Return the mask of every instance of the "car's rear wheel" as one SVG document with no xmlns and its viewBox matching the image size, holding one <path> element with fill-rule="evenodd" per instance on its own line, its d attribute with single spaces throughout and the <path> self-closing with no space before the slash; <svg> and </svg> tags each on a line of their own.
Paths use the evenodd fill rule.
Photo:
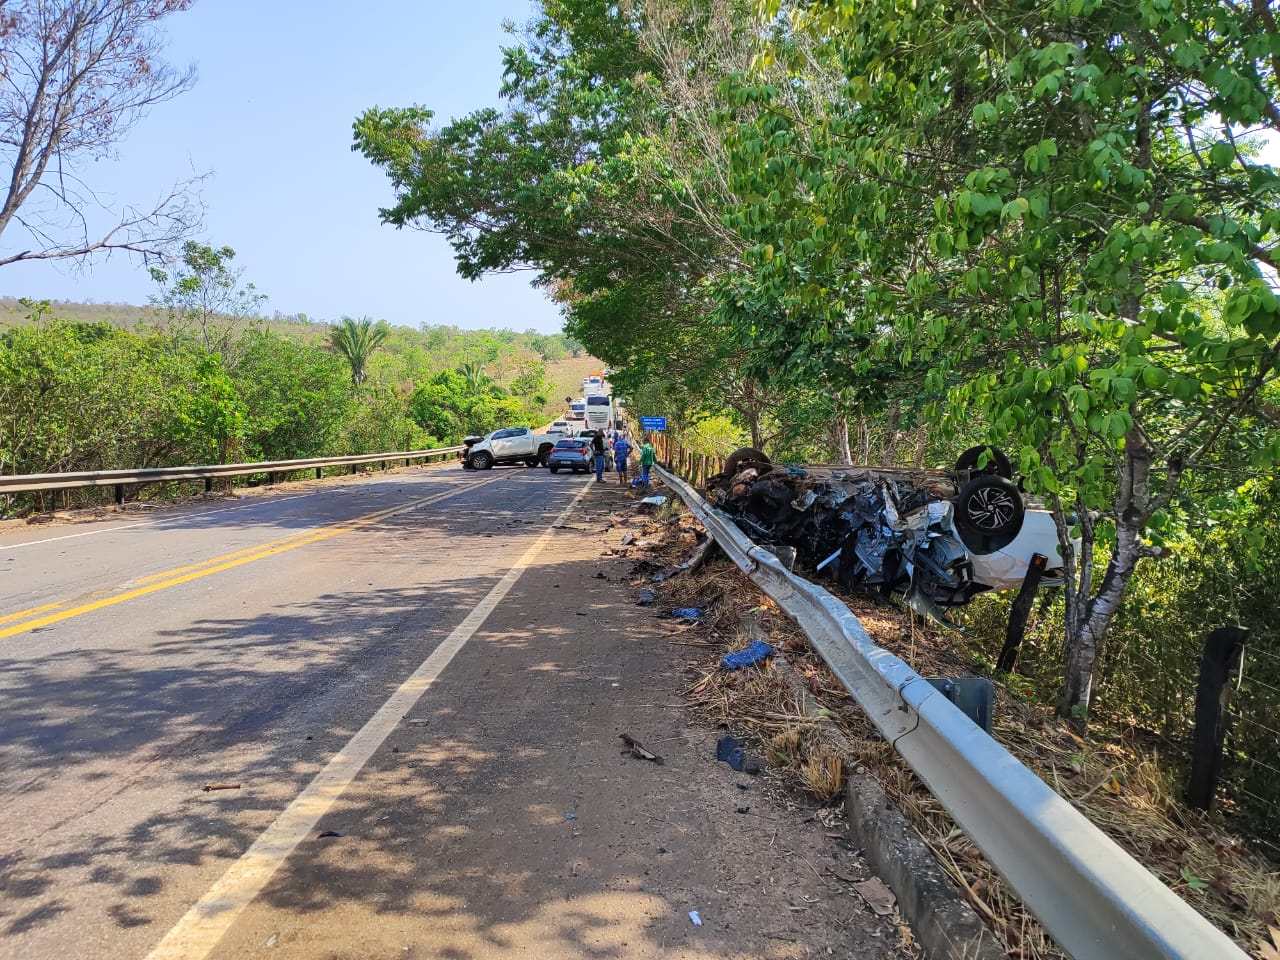
<svg viewBox="0 0 1280 960">
<path fill-rule="evenodd" d="M 472 455 L 472 463 L 475 469 L 480 470 L 487 470 L 493 467 L 494 461 L 492 455 L 485 451 L 481 451 Z"/>
<path fill-rule="evenodd" d="M 526 467 L 537 467 L 541 464 L 538 457 L 529 457 L 524 460 Z"/>
<path fill-rule="evenodd" d="M 552 447 L 548 446 L 539 451 L 538 459 L 538 463 L 543 466 L 549 466 L 549 460 Z"/>
<path fill-rule="evenodd" d="M 962 532 L 988 538 L 1013 536 L 1021 529 L 1026 510 L 1020 492 L 1007 478 L 991 475 L 985 475 L 976 478 L 966 484 L 957 497 L 955 519 Z"/>
<path fill-rule="evenodd" d="M 557 464 L 550 464 L 549 469 L 552 474 L 558 473 L 560 468 Z"/>
</svg>

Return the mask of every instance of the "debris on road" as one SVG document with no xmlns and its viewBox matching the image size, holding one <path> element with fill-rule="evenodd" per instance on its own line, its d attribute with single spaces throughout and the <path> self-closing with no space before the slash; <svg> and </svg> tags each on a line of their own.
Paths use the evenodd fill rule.
<svg viewBox="0 0 1280 960">
<path fill-rule="evenodd" d="M 225 790 L 237 790 L 242 788 L 241 783 L 217 782 L 205 783 L 202 789 L 206 792 Z"/>
<path fill-rule="evenodd" d="M 628 546 L 632 544 L 636 541 L 636 535 L 632 532 L 628 531 L 621 539 L 621 545 Z"/>
<path fill-rule="evenodd" d="M 637 757 L 661 765 L 664 761 L 662 757 L 649 751 L 639 742 L 626 733 L 619 734 L 619 736 L 629 750 L 623 752 L 628 752 Z"/>
<path fill-rule="evenodd" d="M 869 879 L 851 884 L 874 913 L 880 916 L 888 916 L 893 913 L 896 900 L 894 893 L 876 876 Z"/>
<path fill-rule="evenodd" d="M 331 838 L 340 838 L 346 835 L 342 831 L 332 830 L 327 830 L 320 832 L 317 836 L 318 839 Z"/>
<path fill-rule="evenodd" d="M 727 735 L 720 738 L 717 742 L 716 755 L 718 760 L 728 763 L 734 770 L 757 775 L 760 771 L 759 765 L 753 760 L 747 757 L 742 744 L 733 737 Z"/>
<path fill-rule="evenodd" d="M 727 654 L 722 658 L 721 663 L 726 670 L 734 670 L 760 662 L 774 655 L 777 651 L 768 643 L 761 640 L 755 640 L 742 650 Z"/>
<path fill-rule="evenodd" d="M 658 594 L 653 590 L 648 588 L 644 588 L 639 593 L 637 599 L 636 604 L 640 606 L 648 606 L 657 602 L 658 598 Z"/>
<path fill-rule="evenodd" d="M 683 608 L 676 608 L 671 611 L 671 617 L 693 623 L 702 617 L 703 609 L 696 607 L 685 607 Z"/>
<path fill-rule="evenodd" d="M 703 922 L 697 910 L 691 910 L 689 914 L 690 919 L 694 926 L 702 926 Z"/>
<path fill-rule="evenodd" d="M 659 507 L 665 504 L 667 499 L 664 495 L 657 495 L 655 496 L 648 497 L 639 501 L 640 505 Z"/>
</svg>

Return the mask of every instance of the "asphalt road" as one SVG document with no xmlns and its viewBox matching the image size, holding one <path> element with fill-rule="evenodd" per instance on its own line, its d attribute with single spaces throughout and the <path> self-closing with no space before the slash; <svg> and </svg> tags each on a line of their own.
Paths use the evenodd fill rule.
<svg viewBox="0 0 1280 960">
<path fill-rule="evenodd" d="M 276 493 L 236 502 L 214 502 L 148 517 L 133 515 L 0 534 L 0 796 L 0 957 L 42 958 L 142 956 L 223 871 L 227 854 L 240 853 L 479 601 L 578 492 L 581 482 L 549 482 L 545 470 L 501 469 L 476 475 L 451 465 Z M 254 790 L 203 791 L 213 782 L 254 783 Z"/>
<path fill-rule="evenodd" d="M 237 501 L 216 501 L 82 522 L 0 529 L 0 959 L 387 960 L 526 958 L 554 960 L 786 960 L 806 956 L 901 957 L 894 923 L 873 917 L 835 876 L 865 876 L 866 867 L 812 808 L 807 815 L 767 777 L 747 779 L 715 760 L 717 731 L 691 719 L 681 703 L 692 663 L 672 621 L 630 603 L 633 560 L 614 553 L 635 506 L 615 484 L 520 467 L 467 473 L 452 465 L 280 487 Z M 624 731 L 665 755 L 660 767 L 618 750 Z"/>
</svg>

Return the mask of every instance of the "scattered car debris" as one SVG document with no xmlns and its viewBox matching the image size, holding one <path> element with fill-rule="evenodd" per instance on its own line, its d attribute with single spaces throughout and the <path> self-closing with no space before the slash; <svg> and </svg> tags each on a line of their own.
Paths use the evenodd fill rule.
<svg viewBox="0 0 1280 960">
<path fill-rule="evenodd" d="M 751 809 L 749 805 L 745 805 L 736 807 L 735 812 L 738 814 L 748 814 Z"/>
<path fill-rule="evenodd" d="M 242 787 L 241 783 L 219 782 L 211 782 L 203 785 L 203 791 L 206 792 L 226 790 L 238 790 Z"/>
<path fill-rule="evenodd" d="M 565 821 L 571 821 L 576 819 L 576 815 L 572 812 L 567 812 L 565 816 Z"/>
<path fill-rule="evenodd" d="M 667 499 L 666 496 L 660 495 L 650 496 L 639 501 L 640 504 L 650 506 L 658 507 L 664 505 Z"/>
<path fill-rule="evenodd" d="M 896 898 L 892 891 L 877 877 L 872 877 L 866 880 L 852 884 L 854 888 L 876 915 L 880 916 L 890 916 L 894 911 Z"/>
<path fill-rule="evenodd" d="M 742 650 L 727 654 L 722 658 L 721 663 L 726 670 L 734 670 L 760 662 L 775 654 L 776 650 L 767 642 L 760 640 L 755 640 Z"/>
<path fill-rule="evenodd" d="M 633 738 L 628 733 L 623 733 L 619 735 L 628 750 L 631 754 L 641 759 L 661 765 L 665 762 L 662 757 L 645 749 L 641 743 Z"/>
<path fill-rule="evenodd" d="M 690 919 L 694 926 L 702 926 L 703 922 L 697 910 L 691 910 L 689 914 Z"/>
<path fill-rule="evenodd" d="M 912 609 L 946 623 L 941 608 L 963 605 L 980 592 L 1020 587 L 1033 555 L 1059 556 L 1057 526 L 1048 510 L 1030 508 L 1011 479 L 1008 460 L 991 448 L 973 448 L 962 455 L 952 470 L 772 465 L 760 451 L 746 449 L 727 458 L 725 471 L 707 481 L 718 507 L 754 540 L 774 552 L 785 566 L 797 564 L 816 574 L 827 572 L 848 589 L 868 589 L 902 597 Z M 1060 585 L 1062 569 L 1045 571 L 1044 585 Z"/>
<path fill-rule="evenodd" d="M 657 593 L 654 590 L 647 588 L 640 590 L 637 598 L 636 605 L 641 606 L 647 606 L 655 604 L 659 598 Z"/>
<path fill-rule="evenodd" d="M 704 612 L 702 608 L 694 607 L 686 607 L 684 608 L 676 608 L 672 610 L 670 615 L 674 618 L 683 620 L 692 623 L 700 619 Z"/>
<path fill-rule="evenodd" d="M 318 839 L 331 838 L 340 838 L 346 835 L 342 831 L 332 830 L 326 830 L 321 832 L 317 835 Z"/>
<path fill-rule="evenodd" d="M 622 546 L 628 546 L 635 542 L 637 538 L 633 532 L 628 531 L 628 532 L 624 534 L 620 541 Z"/>
<path fill-rule="evenodd" d="M 741 743 L 731 736 L 725 735 L 717 741 L 716 755 L 718 760 L 728 763 L 732 769 L 754 775 L 760 773 L 760 766 L 753 760 L 748 758 Z"/>
</svg>

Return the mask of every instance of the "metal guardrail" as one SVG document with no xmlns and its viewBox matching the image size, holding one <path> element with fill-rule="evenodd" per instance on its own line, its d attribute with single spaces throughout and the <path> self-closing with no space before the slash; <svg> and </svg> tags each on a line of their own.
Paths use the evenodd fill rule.
<svg viewBox="0 0 1280 960">
<path fill-rule="evenodd" d="M 318 473 L 328 466 L 356 466 L 369 463 L 404 460 L 407 466 L 410 461 L 457 453 L 464 449 L 461 445 L 435 449 L 252 463 L 56 473 L 21 475 L 0 475 L 0 494 L 10 494 L 101 486 L 115 486 L 117 503 L 122 502 L 124 485 L 185 480 L 205 480 L 209 490 L 213 479 L 266 473 L 270 477 L 313 469 Z"/>
<path fill-rule="evenodd" d="M 659 466 L 655 472 L 680 497 L 742 571 L 803 628 L 815 648 L 880 731 L 1066 952 L 1077 960 L 1115 960 L 1119 958 L 1167 958 L 1171 960 L 1247 960 L 1236 945 L 960 711 L 906 663 L 874 643 L 848 606 L 825 590 L 787 571 L 772 554 L 755 544 L 725 516 L 711 508 L 689 485 Z"/>
</svg>

